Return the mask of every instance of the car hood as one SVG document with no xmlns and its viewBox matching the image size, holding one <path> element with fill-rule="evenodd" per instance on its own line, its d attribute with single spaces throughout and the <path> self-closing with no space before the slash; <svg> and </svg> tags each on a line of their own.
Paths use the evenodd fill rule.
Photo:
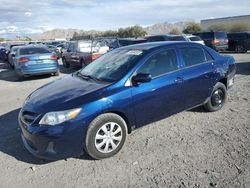
<svg viewBox="0 0 250 188">
<path fill-rule="evenodd" d="M 52 111 L 58 111 L 70 109 L 80 107 L 85 103 L 95 99 L 95 97 L 99 97 L 106 90 L 102 88 L 106 88 L 107 84 L 99 83 L 89 80 L 85 80 L 81 78 L 77 77 L 72 75 L 67 76 L 55 81 L 49 83 L 43 86 L 32 93 L 27 99 L 23 108 L 30 111 L 38 113 L 44 113 Z"/>
</svg>

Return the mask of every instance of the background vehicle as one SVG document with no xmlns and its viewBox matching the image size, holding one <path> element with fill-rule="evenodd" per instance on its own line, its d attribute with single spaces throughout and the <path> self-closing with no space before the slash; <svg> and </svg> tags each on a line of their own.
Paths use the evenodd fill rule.
<svg viewBox="0 0 250 188">
<path fill-rule="evenodd" d="M 183 41 L 199 43 L 204 45 L 204 41 L 198 36 L 192 35 L 156 35 L 154 36 L 150 36 L 146 38 L 147 40 L 147 42 L 151 42 L 164 41 Z"/>
<path fill-rule="evenodd" d="M 0 46 L 0 60 L 4 60 L 6 56 L 6 51 L 4 46 Z"/>
<path fill-rule="evenodd" d="M 12 47 L 17 46 L 23 46 L 27 44 L 24 43 L 7 43 L 5 49 L 6 49 L 5 54 L 6 52 L 4 60 L 8 61 L 9 54 L 12 48 Z"/>
<path fill-rule="evenodd" d="M 14 68 L 14 64 L 13 59 L 17 51 L 20 46 L 13 46 L 10 51 L 8 55 L 8 61 L 12 68 Z"/>
<path fill-rule="evenodd" d="M 114 155 L 120 151 L 124 144 L 127 136 L 132 130 L 190 108 L 202 105 L 209 111 L 216 111 L 221 109 L 226 101 L 228 88 L 232 86 L 236 68 L 233 57 L 220 55 L 210 48 L 199 44 L 187 42 L 163 42 L 161 43 L 147 43 L 128 46 L 116 49 L 102 56 L 81 70 L 49 84 L 33 92 L 27 99 L 20 112 L 19 119 L 24 145 L 31 153 L 42 158 L 53 159 L 64 158 L 81 154 L 83 150 L 96 159 L 103 159 Z M 36 134 L 32 134 L 35 130 Z"/>
<path fill-rule="evenodd" d="M 246 32 L 241 32 L 239 33 L 229 33 L 227 34 L 229 41 L 229 49 L 230 51 L 234 51 L 238 53 L 246 53 L 249 49 L 250 51 L 250 33 Z"/>
<path fill-rule="evenodd" d="M 151 42 L 166 41 L 170 41 L 169 35 L 153 35 L 155 36 L 150 36 L 146 37 L 147 42 Z"/>
<path fill-rule="evenodd" d="M 198 43 L 204 45 L 205 45 L 204 41 L 198 36 L 192 35 L 185 35 L 185 37 L 186 37 L 188 41 Z"/>
<path fill-rule="evenodd" d="M 117 38 L 114 42 L 109 45 L 111 49 L 112 48 L 113 49 L 126 46 L 137 44 L 143 43 L 147 42 L 147 40 L 142 38 Z"/>
<path fill-rule="evenodd" d="M 228 38 L 226 33 L 224 32 L 202 32 L 198 33 L 194 33 L 194 35 L 199 36 L 205 43 L 205 45 L 217 51 L 224 51 L 228 49 Z"/>
<path fill-rule="evenodd" d="M 58 75 L 59 73 L 59 67 L 57 59 L 58 57 L 47 49 L 43 47 L 30 46 L 27 46 L 23 47 L 19 47 L 16 52 L 13 56 L 14 68 L 16 72 L 20 79 L 21 79 L 25 76 L 37 75 L 46 74 L 51 74 Z"/>
<path fill-rule="evenodd" d="M 64 67 L 68 68 L 70 65 L 79 67 L 83 67 L 87 65 L 102 55 L 106 53 L 109 49 L 109 48 L 104 41 L 99 40 L 95 41 L 91 40 L 87 40 L 85 41 L 81 41 L 69 42 L 67 48 L 68 46 L 67 50 L 62 53 L 62 57 L 63 65 Z"/>
<path fill-rule="evenodd" d="M 170 41 L 188 41 L 189 43 L 189 40 L 183 35 L 168 35 Z"/>
</svg>

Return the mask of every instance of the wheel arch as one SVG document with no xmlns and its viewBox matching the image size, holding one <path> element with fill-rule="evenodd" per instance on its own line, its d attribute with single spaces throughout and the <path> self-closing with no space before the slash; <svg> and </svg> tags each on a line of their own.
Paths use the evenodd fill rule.
<svg viewBox="0 0 250 188">
<path fill-rule="evenodd" d="M 128 131 L 128 135 L 129 134 L 132 132 L 132 128 L 131 123 L 125 113 L 124 113 L 120 111 L 114 110 L 110 110 L 112 111 L 105 111 L 105 113 L 112 113 L 120 116 L 126 123 Z"/>
<path fill-rule="evenodd" d="M 228 78 L 224 77 L 226 78 L 219 79 L 221 80 L 217 81 L 225 85 L 226 88 L 228 88 L 228 86 L 227 82 Z"/>
</svg>

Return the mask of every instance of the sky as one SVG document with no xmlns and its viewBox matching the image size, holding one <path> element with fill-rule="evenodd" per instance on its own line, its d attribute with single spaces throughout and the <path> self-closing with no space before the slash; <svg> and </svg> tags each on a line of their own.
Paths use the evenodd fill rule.
<svg viewBox="0 0 250 188">
<path fill-rule="evenodd" d="M 250 0 L 171 0 L 0 0 L 0 37 L 26 35 L 28 36 L 57 28 L 62 28 L 66 29 L 70 28 L 74 29 L 93 30 L 114 30 L 120 28 L 134 25 L 149 26 L 157 23 L 168 22 L 172 23 L 182 21 L 195 21 L 199 22 L 202 19 L 214 18 L 231 16 L 244 15 L 250 14 Z"/>
</svg>

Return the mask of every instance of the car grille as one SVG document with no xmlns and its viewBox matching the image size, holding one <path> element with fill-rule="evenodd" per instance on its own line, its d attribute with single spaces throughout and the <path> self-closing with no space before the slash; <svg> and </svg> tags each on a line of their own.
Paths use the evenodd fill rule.
<svg viewBox="0 0 250 188">
<path fill-rule="evenodd" d="M 23 111 L 22 114 L 22 118 L 25 123 L 30 124 L 31 124 L 38 118 L 39 114 L 33 112 L 27 111 Z"/>
</svg>

